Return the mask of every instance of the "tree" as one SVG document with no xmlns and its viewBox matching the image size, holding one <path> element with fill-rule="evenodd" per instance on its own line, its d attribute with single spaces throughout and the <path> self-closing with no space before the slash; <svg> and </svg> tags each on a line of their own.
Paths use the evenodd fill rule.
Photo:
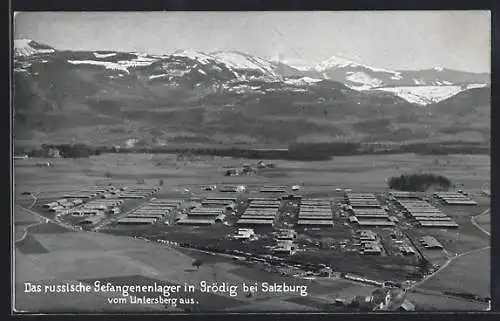
<svg viewBox="0 0 500 321">
<path fill-rule="evenodd" d="M 202 264 L 202 261 L 198 259 L 196 259 L 192 264 L 192 266 L 196 267 L 198 270 L 199 268 Z"/>
<path fill-rule="evenodd" d="M 163 179 L 160 179 L 159 182 L 159 186 L 163 186 L 164 182 Z"/>
<path fill-rule="evenodd" d="M 106 171 L 105 174 L 105 178 L 112 178 L 112 174 L 108 171 Z"/>
</svg>

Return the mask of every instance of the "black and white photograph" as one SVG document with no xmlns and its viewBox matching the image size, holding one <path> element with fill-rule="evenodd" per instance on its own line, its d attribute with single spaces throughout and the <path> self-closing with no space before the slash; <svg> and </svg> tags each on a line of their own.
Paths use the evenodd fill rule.
<svg viewBox="0 0 500 321">
<path fill-rule="evenodd" d="M 12 306 L 15 313 L 295 313 L 450 312 L 491 310 L 490 272 L 491 78 L 491 13 L 485 10 L 439 11 L 288 11 L 14 12 L 11 48 L 13 177 L 12 250 Z"/>
</svg>

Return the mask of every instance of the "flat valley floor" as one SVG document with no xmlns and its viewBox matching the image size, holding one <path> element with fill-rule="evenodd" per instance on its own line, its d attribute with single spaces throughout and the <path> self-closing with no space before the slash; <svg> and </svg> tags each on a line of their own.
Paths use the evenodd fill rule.
<svg viewBox="0 0 500 321">
<path fill-rule="evenodd" d="M 337 157 L 329 162 L 308 162 L 274 161 L 276 169 L 263 171 L 254 176 L 225 177 L 223 166 L 239 166 L 243 163 L 255 163 L 256 160 L 205 157 L 177 162 L 175 155 L 109 154 L 85 159 L 15 160 L 15 205 L 14 217 L 15 309 L 19 311 L 46 312 L 165 311 L 165 306 L 148 305 L 110 304 L 107 299 L 114 295 L 96 294 L 48 294 L 24 293 L 24 283 L 55 284 L 82 282 L 91 284 L 96 280 L 118 284 L 143 284 L 156 281 L 163 284 L 196 283 L 200 281 L 237 283 L 272 282 L 299 282 L 291 278 L 254 269 L 215 255 L 198 269 L 192 267 L 194 254 L 164 245 L 132 238 L 101 233 L 69 230 L 46 221 L 43 217 L 30 210 L 32 198 L 20 194 L 29 191 L 45 197 L 86 186 L 109 182 L 133 184 L 139 177 L 153 185 L 163 178 L 164 184 L 158 197 L 187 197 L 182 193 L 186 189 L 192 190 L 192 196 L 199 194 L 201 184 L 287 185 L 304 184 L 301 193 L 314 197 L 329 197 L 336 188 L 349 188 L 356 192 L 382 192 L 387 190 L 385 179 L 405 173 L 431 172 L 448 177 L 452 181 L 463 185 L 473 199 L 480 199 L 480 208 L 468 214 L 467 218 L 483 213 L 475 222 L 487 232 L 490 228 L 489 213 L 481 211 L 489 206 L 489 199 L 481 195 L 481 188 L 490 182 L 490 156 L 465 155 L 433 156 L 399 155 Z M 489 296 L 490 272 L 489 235 L 470 223 L 464 230 L 460 241 L 459 256 L 451 261 L 442 271 L 418 285 L 407 297 L 421 309 L 446 311 L 463 310 L 486 310 L 487 304 L 446 294 L 445 291 L 456 293 L 468 290 L 482 296 Z M 309 295 L 303 298 L 296 295 L 260 294 L 250 297 L 241 294 L 237 296 L 201 293 L 197 290 L 192 296 L 199 303 L 190 307 L 194 310 L 242 311 L 321 311 L 337 298 L 371 294 L 375 287 L 341 279 L 321 280 L 299 280 L 309 286 Z M 36 166 L 42 161 L 50 161 L 53 166 L 47 167 Z M 107 172 L 111 173 L 111 178 L 104 178 Z"/>
</svg>

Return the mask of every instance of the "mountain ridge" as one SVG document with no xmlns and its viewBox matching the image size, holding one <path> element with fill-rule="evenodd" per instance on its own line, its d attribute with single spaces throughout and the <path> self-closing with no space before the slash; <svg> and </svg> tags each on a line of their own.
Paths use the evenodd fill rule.
<svg viewBox="0 0 500 321">
<path fill-rule="evenodd" d="M 136 137 L 150 142 L 183 139 L 226 143 L 236 141 L 248 143 L 288 143 L 297 141 L 366 140 L 394 140 L 423 139 L 431 134 L 427 130 L 416 128 L 415 124 L 426 112 L 413 102 L 409 102 L 389 90 L 356 90 L 351 83 L 366 80 L 355 75 L 349 79 L 329 77 L 311 77 L 307 75 L 285 75 L 287 71 L 296 72 L 295 68 L 235 51 L 206 54 L 191 50 L 181 50 L 169 55 L 152 55 L 145 53 L 130 53 L 105 50 L 85 51 L 51 50 L 44 46 L 38 51 L 19 51 L 14 61 L 16 136 L 17 140 L 78 139 L 116 143 Z M 432 124 L 437 132 L 449 123 Z M 336 72 L 347 73 L 341 67 Z M 437 103 L 431 100 L 424 104 Z"/>
</svg>

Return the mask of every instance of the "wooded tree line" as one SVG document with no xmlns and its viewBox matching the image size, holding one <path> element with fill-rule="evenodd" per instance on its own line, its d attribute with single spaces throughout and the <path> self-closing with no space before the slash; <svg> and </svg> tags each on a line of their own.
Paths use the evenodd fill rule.
<svg viewBox="0 0 500 321">
<path fill-rule="evenodd" d="M 446 177 L 429 173 L 423 174 L 403 174 L 398 177 L 392 177 L 388 180 L 388 184 L 389 188 L 402 191 L 406 191 L 421 192 L 428 190 L 432 186 L 438 187 L 441 189 L 448 189 L 451 185 L 451 181 Z"/>
</svg>

